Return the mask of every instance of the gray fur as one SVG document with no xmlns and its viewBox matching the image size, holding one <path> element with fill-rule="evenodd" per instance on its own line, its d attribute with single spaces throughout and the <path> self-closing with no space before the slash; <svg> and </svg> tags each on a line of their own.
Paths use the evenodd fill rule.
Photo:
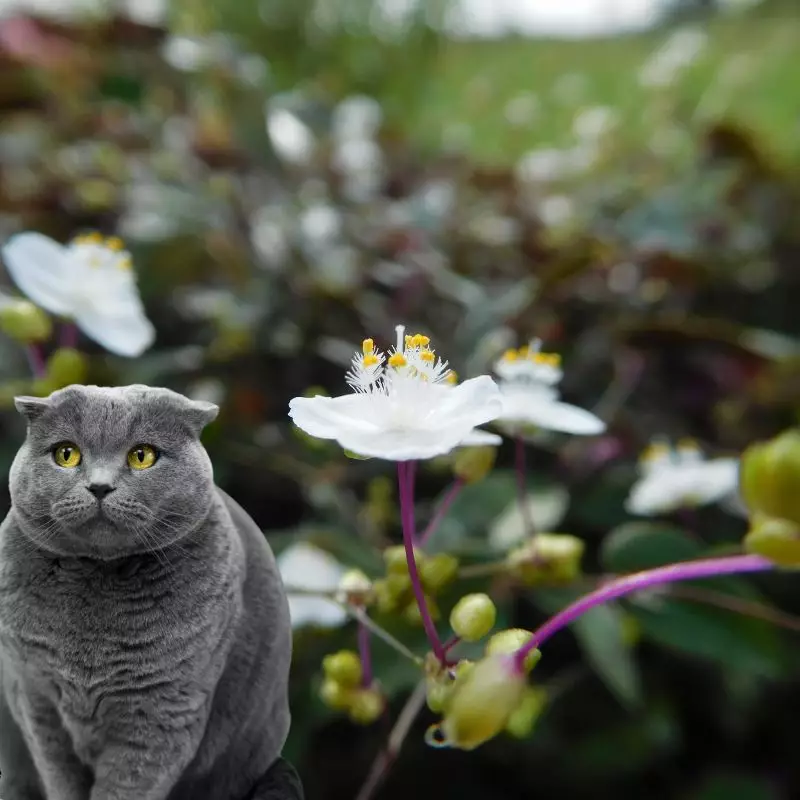
<svg viewBox="0 0 800 800">
<path fill-rule="evenodd" d="M 211 463 L 197 436 L 218 411 L 212 404 L 193 402 L 170 390 L 136 386 L 109 388 L 70 386 L 46 398 L 17 398 L 17 408 L 28 420 L 28 434 L 12 465 L 10 482 L 12 509 L 0 527 L 0 792 L 2 800 L 237 800 L 247 794 L 280 754 L 289 728 L 287 680 L 291 655 L 291 631 L 287 604 L 274 558 L 261 532 L 245 512 L 214 485 Z M 127 451 L 141 443 L 154 445 L 162 454 L 152 468 L 135 472 L 127 464 Z M 63 440 L 78 444 L 84 457 L 78 468 L 66 469 L 55 464 L 51 450 Z M 116 489 L 99 502 L 85 487 L 92 482 L 106 482 Z"/>
</svg>

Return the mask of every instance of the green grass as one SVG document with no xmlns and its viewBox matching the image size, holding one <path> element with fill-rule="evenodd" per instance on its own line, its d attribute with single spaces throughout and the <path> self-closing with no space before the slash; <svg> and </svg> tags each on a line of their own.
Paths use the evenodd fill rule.
<svg viewBox="0 0 800 800">
<path fill-rule="evenodd" d="M 800 12 L 787 9 L 753 15 L 725 15 L 703 25 L 709 41 L 699 57 L 666 92 L 640 87 L 637 76 L 642 66 L 670 33 L 664 31 L 605 40 L 569 41 L 512 39 L 500 42 L 452 42 L 443 44 L 435 70 L 424 88 L 419 110 L 409 122 L 422 141 L 438 147 L 448 126 L 461 125 L 471 128 L 468 152 L 484 163 L 506 164 L 532 148 L 567 145 L 574 140 L 571 131 L 575 112 L 590 106 L 610 106 L 623 120 L 621 135 L 631 138 L 632 143 L 644 144 L 658 127 L 658 115 L 678 109 L 683 121 L 700 123 L 697 106 L 704 95 L 725 117 L 745 125 L 766 141 L 768 149 L 786 157 L 800 156 Z M 515 97 L 530 92 L 538 98 L 539 110 L 536 118 L 521 126 L 509 125 L 504 114 L 507 104 Z M 735 84 L 719 87 L 721 75 L 734 58 L 745 57 L 749 66 Z M 558 88 L 568 74 L 583 76 L 584 90 L 580 96 L 566 99 Z"/>
</svg>

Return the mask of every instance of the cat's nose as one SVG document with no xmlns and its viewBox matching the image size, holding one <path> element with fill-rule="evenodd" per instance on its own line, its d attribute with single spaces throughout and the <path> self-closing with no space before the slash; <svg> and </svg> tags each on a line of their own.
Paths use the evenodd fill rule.
<svg viewBox="0 0 800 800">
<path fill-rule="evenodd" d="M 102 500 L 107 495 L 114 491 L 114 487 L 105 483 L 91 483 L 86 487 L 90 493 L 92 493 L 98 500 Z"/>
</svg>

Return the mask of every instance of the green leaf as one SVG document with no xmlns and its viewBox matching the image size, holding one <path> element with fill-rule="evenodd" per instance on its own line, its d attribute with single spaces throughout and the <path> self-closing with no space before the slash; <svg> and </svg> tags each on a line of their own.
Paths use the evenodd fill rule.
<svg viewBox="0 0 800 800">
<path fill-rule="evenodd" d="M 630 708 L 638 706 L 642 703 L 642 684 L 639 669 L 624 635 L 624 612 L 615 605 L 596 606 L 576 620 L 571 627 L 591 667 L 622 704 Z M 580 596 L 576 590 L 549 590 L 536 593 L 536 602 L 549 613 L 555 613 Z"/>
<path fill-rule="evenodd" d="M 750 776 L 727 773 L 719 773 L 710 776 L 703 782 L 703 786 L 698 790 L 690 795 L 690 800 L 776 800 L 776 794 L 766 781 Z"/>
<path fill-rule="evenodd" d="M 624 524 L 614 529 L 603 541 L 600 554 L 601 563 L 609 572 L 624 573 L 651 568 L 678 561 L 684 561 L 698 557 L 702 549 L 701 544 L 691 538 L 680 528 L 668 524 L 636 521 Z"/>
</svg>

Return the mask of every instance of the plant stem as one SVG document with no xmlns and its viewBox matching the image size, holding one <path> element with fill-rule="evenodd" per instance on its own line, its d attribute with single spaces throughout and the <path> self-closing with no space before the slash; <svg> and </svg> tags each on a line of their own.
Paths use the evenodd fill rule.
<svg viewBox="0 0 800 800">
<path fill-rule="evenodd" d="M 340 603 L 341 607 L 347 611 L 357 622 L 394 649 L 400 654 L 421 668 L 424 663 L 422 658 L 413 653 L 410 649 L 368 616 L 363 607 L 359 605 L 353 605 L 345 603 Z"/>
<path fill-rule="evenodd" d="M 371 655 L 370 648 L 370 629 L 361 621 L 358 622 L 358 646 L 362 669 L 362 685 L 369 688 L 373 682 L 373 676 Z"/>
<path fill-rule="evenodd" d="M 35 378 L 42 378 L 46 376 L 46 367 L 45 360 L 40 347 L 38 344 L 29 344 L 26 348 L 26 353 L 31 371 Z"/>
<path fill-rule="evenodd" d="M 535 526 L 530 507 L 529 508 L 526 475 L 526 462 L 525 443 L 522 436 L 518 435 L 515 440 L 515 469 L 517 481 L 517 490 L 520 512 L 526 532 L 527 536 L 532 537 L 535 535 Z"/>
<path fill-rule="evenodd" d="M 775 568 L 773 562 L 756 555 L 735 555 L 673 564 L 624 576 L 611 581 L 574 602 L 552 617 L 534 632 L 532 639 L 515 653 L 516 668 L 524 672 L 524 661 L 528 654 L 557 632 L 568 626 L 583 614 L 595 607 L 628 594 L 644 590 L 654 586 L 680 581 L 730 574 L 763 571 Z"/>
<path fill-rule="evenodd" d="M 413 592 L 418 606 L 423 626 L 434 653 L 439 660 L 444 663 L 445 655 L 427 605 L 414 554 L 415 534 L 414 507 L 414 461 L 398 462 L 398 479 L 400 507 L 403 535 L 407 564 Z"/>
<path fill-rule="evenodd" d="M 445 494 L 444 497 L 419 540 L 420 547 L 424 547 L 429 540 L 431 536 L 438 528 L 450 507 L 460 492 L 464 485 L 463 479 L 456 479 L 451 485 Z"/>
</svg>

